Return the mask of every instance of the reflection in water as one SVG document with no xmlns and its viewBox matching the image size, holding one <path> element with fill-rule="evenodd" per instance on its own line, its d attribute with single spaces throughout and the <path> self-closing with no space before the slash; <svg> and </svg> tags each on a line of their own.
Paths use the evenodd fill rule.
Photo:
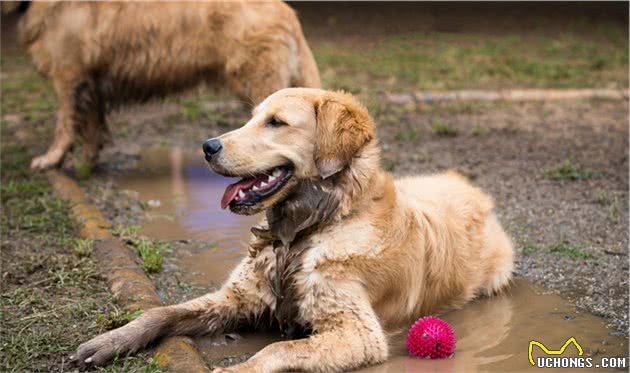
<svg viewBox="0 0 630 373">
<path fill-rule="evenodd" d="M 220 208 L 220 200 L 226 186 L 236 181 L 210 172 L 201 157 L 185 156 L 180 149 L 151 149 L 142 154 L 138 170 L 119 179 L 121 186 L 126 189 L 137 191 L 142 199 L 146 201 L 153 200 L 160 201 L 160 206 L 150 210 L 143 228 L 144 234 L 157 239 L 174 240 L 182 239 L 208 241 L 228 249 L 226 253 L 237 251 L 249 240 L 249 227 L 254 224 L 258 217 L 236 215 Z"/>
<path fill-rule="evenodd" d="M 236 215 L 228 211 L 220 209 L 220 200 L 226 187 L 236 179 L 225 178 L 210 171 L 204 161 L 202 155 L 185 154 L 179 149 L 163 149 L 157 148 L 145 150 L 142 154 L 136 171 L 123 175 L 118 181 L 122 188 L 138 192 L 141 199 L 145 201 L 159 201 L 159 206 L 150 209 L 142 226 L 142 234 L 155 239 L 170 240 L 193 240 L 209 242 L 208 250 L 192 256 L 179 256 L 177 265 L 187 269 L 188 281 L 204 287 L 216 287 L 226 279 L 229 272 L 245 254 L 244 248 L 250 237 L 249 228 L 261 217 Z"/>
<path fill-rule="evenodd" d="M 528 361 L 529 340 L 537 340 L 551 349 L 557 349 L 570 337 L 575 337 L 584 350 L 584 356 L 592 356 L 597 363 L 601 357 L 628 357 L 628 346 L 626 338 L 610 336 L 603 320 L 590 314 L 577 312 L 574 306 L 555 295 L 546 294 L 523 280 L 516 280 L 505 294 L 490 298 L 483 298 L 460 309 L 440 316 L 453 326 L 458 340 L 455 357 L 442 360 L 421 360 L 407 357 L 404 333 L 392 337 L 391 358 L 384 364 L 363 369 L 364 372 L 392 373 L 405 372 L 492 372 L 537 371 Z M 258 218 L 239 216 L 220 209 L 219 202 L 225 188 L 232 181 L 213 174 L 205 166 L 200 155 L 188 161 L 181 151 L 156 149 L 143 154 L 138 171 L 119 180 L 124 188 L 137 191 L 143 200 L 161 200 L 161 206 L 151 210 L 151 218 L 144 226 L 144 235 L 160 239 L 191 239 L 212 242 L 210 249 L 178 260 L 177 265 L 185 270 L 189 281 L 210 288 L 221 283 L 245 253 L 243 242 L 249 239 L 249 228 Z M 278 337 L 268 334 L 256 333 L 237 340 L 217 343 L 216 338 L 204 338 L 197 340 L 205 355 L 212 359 L 255 352 Z M 577 350 L 570 346 L 563 356 L 577 356 Z M 593 371 L 602 372 L 606 369 L 579 369 L 580 372 Z M 536 349 L 533 357 L 543 356 L 542 350 Z M 563 373 L 571 370 L 557 369 Z"/>
</svg>

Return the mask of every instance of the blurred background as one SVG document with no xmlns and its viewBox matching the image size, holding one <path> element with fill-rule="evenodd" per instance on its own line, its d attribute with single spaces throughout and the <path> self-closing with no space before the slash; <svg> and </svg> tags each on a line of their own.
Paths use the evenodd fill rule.
<svg viewBox="0 0 630 373">
<path fill-rule="evenodd" d="M 356 91 L 367 90 L 366 85 L 374 89 L 397 91 L 408 90 L 521 87 L 627 87 L 627 34 L 628 4 L 621 2 L 544 2 L 476 3 L 472 2 L 338 3 L 295 2 L 290 4 L 298 11 L 306 34 L 313 48 L 326 86 Z"/>
</svg>

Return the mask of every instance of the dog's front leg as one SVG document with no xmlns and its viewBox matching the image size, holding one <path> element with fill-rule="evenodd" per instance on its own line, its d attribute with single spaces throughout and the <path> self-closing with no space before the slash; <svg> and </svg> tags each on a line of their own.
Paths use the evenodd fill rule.
<svg viewBox="0 0 630 373">
<path fill-rule="evenodd" d="M 232 367 L 215 369 L 214 373 L 225 372 L 281 372 L 286 371 L 331 372 L 345 371 L 368 365 L 380 363 L 386 360 L 388 355 L 388 344 L 380 323 L 369 302 L 368 296 L 360 284 L 340 285 L 335 283 L 334 286 L 312 286 L 305 298 L 311 300 L 301 303 L 302 313 L 311 323 L 314 329 L 314 335 L 304 339 L 274 343 L 264 348 L 246 362 Z"/>
<path fill-rule="evenodd" d="M 90 365 L 102 365 L 118 355 L 136 352 L 158 338 L 170 336 L 212 334 L 228 331 L 237 326 L 239 322 L 246 321 L 264 312 L 266 307 L 262 300 L 260 292 L 255 285 L 259 283 L 258 274 L 252 270 L 253 264 L 251 258 L 247 258 L 233 273 L 222 289 L 182 304 L 156 308 L 148 310 L 137 318 L 126 325 L 98 336 L 87 342 L 80 345 L 73 359 L 83 366 Z"/>
<path fill-rule="evenodd" d="M 64 157 L 73 145 L 76 137 L 76 123 L 79 116 L 76 110 L 76 104 L 75 95 L 78 79 L 72 77 L 54 78 L 53 85 L 59 106 L 57 112 L 56 124 L 53 142 L 45 154 L 36 157 L 31 161 L 31 169 L 46 169 L 58 166 L 62 161 Z"/>
</svg>

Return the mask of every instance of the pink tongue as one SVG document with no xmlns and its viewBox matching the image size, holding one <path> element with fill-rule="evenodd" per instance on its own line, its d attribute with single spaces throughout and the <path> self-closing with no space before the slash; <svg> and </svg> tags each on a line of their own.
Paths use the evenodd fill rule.
<svg viewBox="0 0 630 373">
<path fill-rule="evenodd" d="M 227 187 L 221 200 L 221 208 L 226 209 L 229 204 L 236 196 L 240 190 L 249 188 L 257 181 L 256 177 L 251 179 L 238 181 L 238 182 L 231 184 Z"/>
</svg>

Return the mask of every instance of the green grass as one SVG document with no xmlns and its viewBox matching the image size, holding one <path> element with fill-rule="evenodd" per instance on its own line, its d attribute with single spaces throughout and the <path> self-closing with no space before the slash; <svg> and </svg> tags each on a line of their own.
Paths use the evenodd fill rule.
<svg viewBox="0 0 630 373">
<path fill-rule="evenodd" d="M 528 242 L 523 245 L 522 250 L 523 255 L 530 255 L 534 253 L 536 253 L 542 250 L 543 249 L 539 246 L 533 243 Z"/>
<path fill-rule="evenodd" d="M 582 166 L 578 164 L 574 164 L 572 161 L 568 160 L 563 163 L 553 168 L 549 169 L 545 172 L 545 176 L 550 179 L 555 180 L 575 181 L 584 180 L 588 179 L 594 176 L 593 170 Z"/>
<path fill-rule="evenodd" d="M 43 77 L 39 75 L 27 64 L 15 64 L 14 62 L 11 77 L 2 80 L 2 100 L 0 100 L 0 109 L 3 114 L 13 114 L 21 116 L 25 120 L 32 122 L 53 121 L 56 108 L 56 100 L 53 92 L 51 83 Z M 7 67 L 6 66 L 12 58 L 3 59 L 3 67 Z"/>
<path fill-rule="evenodd" d="M 119 237 L 127 239 L 133 239 L 139 237 L 142 230 L 142 227 L 138 225 L 116 225 L 112 231 L 113 234 Z"/>
<path fill-rule="evenodd" d="M 183 119 L 188 122 L 210 121 L 219 126 L 225 128 L 232 128 L 234 118 L 230 118 L 226 112 L 213 107 L 209 107 L 208 103 L 214 100 L 217 100 L 217 97 L 210 95 L 201 95 L 182 98 L 180 98 L 175 101 L 180 107 L 180 114 Z M 177 117 L 172 116 L 165 120 L 171 124 L 178 122 Z"/>
<path fill-rule="evenodd" d="M 583 245 L 576 244 L 572 244 L 565 242 L 561 242 L 553 244 L 549 248 L 549 252 L 573 258 L 589 258 L 593 255 L 585 250 Z"/>
<path fill-rule="evenodd" d="M 384 36 L 365 42 L 339 40 L 316 43 L 313 48 L 326 87 L 341 88 L 356 93 L 371 87 L 364 82 L 370 82 L 379 89 L 400 90 L 415 88 L 425 90 L 507 87 L 604 87 L 611 83 L 624 88 L 628 83 L 628 55 L 627 30 L 618 25 L 611 24 L 597 30 L 590 30 L 586 37 L 580 28 L 551 36 L 543 31 L 531 31 L 515 34 L 493 34 L 411 33 L 402 35 Z"/>
<path fill-rule="evenodd" d="M 90 178 L 92 174 L 92 166 L 90 163 L 78 158 L 76 158 L 73 163 L 73 165 L 76 177 L 80 180 L 86 180 Z"/>
<path fill-rule="evenodd" d="M 98 265 L 90 257 L 92 242 L 78 238 L 69 216 L 69 206 L 65 201 L 54 198 L 44 174 L 31 172 L 28 167 L 30 158 L 26 151 L 28 147 L 14 140 L 10 132 L 3 130 L 1 161 L 3 171 L 1 176 L 2 196 L 2 226 L 3 236 L 2 247 L 3 277 L 0 298 L 0 371 L 7 372 L 36 371 L 57 371 L 64 365 L 68 369 L 68 356 L 76 350 L 78 344 L 106 330 L 104 320 L 109 320 L 111 312 L 118 307 L 110 296 L 104 278 L 98 273 Z M 156 371 L 153 364 L 145 362 L 146 357 L 120 361 L 128 372 Z"/>
<path fill-rule="evenodd" d="M 117 307 L 113 307 L 107 315 L 103 314 L 97 315 L 96 322 L 99 326 L 105 330 L 111 330 L 123 326 L 129 322 L 133 320 L 142 314 L 144 310 L 137 310 L 133 312 L 126 311 L 121 309 Z"/>
<path fill-rule="evenodd" d="M 91 255 L 93 250 L 93 240 L 85 239 L 75 239 L 74 241 L 73 250 L 75 255 L 81 258 L 83 257 L 87 257 Z"/>
<path fill-rule="evenodd" d="M 136 356 L 132 356 L 116 357 L 108 366 L 97 368 L 97 372 L 106 373 L 132 372 L 141 373 L 161 373 L 166 372 L 158 367 L 157 353 L 155 356 L 149 359 Z"/>
<path fill-rule="evenodd" d="M 438 136 L 441 137 L 456 137 L 458 134 L 458 132 L 447 124 L 441 121 L 436 121 L 432 126 L 433 133 Z"/>
<path fill-rule="evenodd" d="M 132 239 L 131 243 L 135 248 L 143 263 L 143 268 L 146 273 L 152 274 L 161 272 L 163 268 L 163 263 L 164 259 L 163 254 L 172 252 L 172 245 L 167 242 L 156 242 L 143 237 Z"/>
<path fill-rule="evenodd" d="M 529 242 L 525 242 L 522 244 L 521 253 L 526 256 L 541 252 L 544 252 L 572 258 L 591 258 L 592 254 L 586 251 L 584 246 L 579 244 L 572 244 L 566 241 L 562 241 L 546 245 Z"/>
<path fill-rule="evenodd" d="M 206 116 L 206 113 L 201 102 L 199 100 L 191 99 L 183 99 L 179 102 L 180 108 L 180 112 L 187 120 L 192 121 L 196 121 Z"/>
<path fill-rule="evenodd" d="M 421 139 L 421 135 L 417 128 L 413 127 L 411 127 L 399 131 L 395 136 L 395 139 L 399 141 L 417 141 Z"/>
</svg>

